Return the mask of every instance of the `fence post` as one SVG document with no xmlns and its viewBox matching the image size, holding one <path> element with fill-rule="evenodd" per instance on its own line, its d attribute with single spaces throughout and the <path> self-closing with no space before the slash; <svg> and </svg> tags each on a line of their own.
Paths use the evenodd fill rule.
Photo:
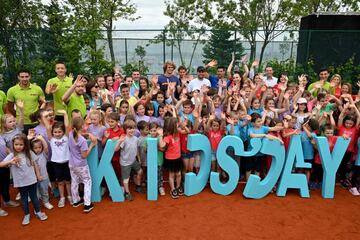
<svg viewBox="0 0 360 240">
<path fill-rule="evenodd" d="M 306 59 L 305 70 L 307 70 L 307 64 L 309 57 L 310 43 L 312 31 L 311 28 L 308 33 L 307 46 L 306 55 Z"/>
<path fill-rule="evenodd" d="M 165 53 L 166 49 L 166 31 L 164 31 L 163 38 L 163 63 L 165 63 L 166 59 L 166 51 Z"/>
<path fill-rule="evenodd" d="M 172 40 L 171 49 L 171 61 L 173 61 L 173 52 L 174 44 Z"/>
<path fill-rule="evenodd" d="M 127 38 L 125 38 L 125 64 L 128 64 L 128 58 L 127 43 Z"/>
</svg>

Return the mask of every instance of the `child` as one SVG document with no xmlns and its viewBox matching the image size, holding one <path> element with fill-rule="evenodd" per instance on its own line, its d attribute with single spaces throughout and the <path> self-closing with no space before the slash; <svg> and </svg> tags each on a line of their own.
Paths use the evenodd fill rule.
<svg viewBox="0 0 360 240">
<path fill-rule="evenodd" d="M 177 104 L 176 107 L 179 111 L 180 120 L 183 121 L 186 119 L 188 119 L 193 125 L 195 124 L 195 120 L 192 112 L 193 110 L 193 102 L 192 104 L 191 100 L 185 100 L 181 99 Z M 179 110 L 179 109 L 182 103 L 182 110 Z"/>
<path fill-rule="evenodd" d="M 323 170 L 321 165 L 321 161 L 319 153 L 316 153 L 315 156 L 314 160 L 313 169 L 311 176 L 310 175 L 312 184 L 311 185 L 311 189 L 314 190 L 317 188 L 321 188 L 321 186 L 323 175 Z M 334 135 L 334 128 L 332 125 L 328 124 L 324 126 L 324 130 L 323 135 L 327 138 L 330 151 L 331 153 L 336 143 L 338 137 Z M 312 140 L 312 143 L 317 150 L 317 147 L 314 140 Z"/>
<path fill-rule="evenodd" d="M 64 115 L 64 123 L 60 122 L 57 122 L 51 127 L 48 122 L 44 123 L 46 124 L 48 138 L 50 142 L 50 145 L 52 152 L 51 160 L 54 172 L 55 177 L 57 182 L 60 194 L 60 199 L 58 203 L 58 208 L 63 208 L 65 205 L 65 186 L 68 194 L 67 198 L 70 204 L 72 204 L 71 191 L 70 181 L 71 179 L 70 172 L 68 164 L 70 157 L 68 138 L 68 118 L 67 114 L 65 110 L 60 110 L 57 112 Z"/>
<path fill-rule="evenodd" d="M 142 176 L 142 171 L 140 163 L 137 159 L 138 147 L 138 137 L 134 136 L 135 130 L 135 126 L 136 126 L 135 122 L 131 120 L 125 121 L 123 126 L 126 136 L 121 136 L 118 142 L 115 147 L 115 152 L 121 149 L 120 156 L 121 173 L 125 190 L 125 199 L 128 201 L 132 201 L 133 197 L 130 192 L 129 187 L 129 182 L 131 170 L 134 170 L 136 173 L 135 183 L 137 192 L 142 192 L 141 182 Z"/>
<path fill-rule="evenodd" d="M 148 135 L 149 131 L 149 126 L 147 122 L 145 121 L 140 121 L 139 123 L 138 121 L 137 127 L 140 132 L 140 135 L 138 139 L 138 149 L 139 159 L 143 170 L 144 180 L 143 182 L 145 183 L 146 182 L 147 166 L 147 154 L 144 147 L 144 143 Z"/>
<path fill-rule="evenodd" d="M 314 148 L 311 142 L 316 135 L 314 132 L 315 131 L 319 128 L 319 124 L 317 120 L 315 119 L 309 119 L 308 121 L 303 124 L 303 131 L 300 133 L 301 137 L 301 141 L 303 152 L 304 159 L 305 163 L 308 163 L 313 164 L 314 158 Z M 306 173 L 305 174 L 307 178 L 308 184 L 310 184 L 310 189 L 314 189 L 316 185 L 312 182 L 310 182 L 310 175 L 311 169 L 305 168 L 300 170 L 300 172 Z"/>
<path fill-rule="evenodd" d="M 149 122 L 150 118 L 150 117 L 145 115 L 145 106 L 140 99 L 134 106 L 131 106 L 131 109 L 132 113 L 135 117 L 136 123 L 140 122 L 141 121 Z"/>
<path fill-rule="evenodd" d="M 288 148 L 290 143 L 291 137 L 292 136 L 298 134 L 300 134 L 300 130 L 298 129 L 294 129 L 293 126 L 294 121 L 292 116 L 290 115 L 286 115 L 284 118 L 283 123 L 284 121 L 284 127 L 282 133 L 282 138 L 284 142 L 284 145 L 286 152 Z"/>
<path fill-rule="evenodd" d="M 182 159 L 184 167 L 184 173 L 183 171 L 184 176 L 187 172 L 193 172 L 194 166 L 194 161 L 195 161 L 193 152 L 191 152 L 187 149 L 188 135 L 196 133 L 197 127 L 197 126 L 193 128 L 191 121 L 187 120 L 184 120 L 184 121 L 180 123 L 181 127 L 179 130 L 179 134 L 181 146 L 181 151 Z"/>
<path fill-rule="evenodd" d="M 17 124 L 16 119 L 13 115 L 9 114 L 4 114 L 1 119 L 1 134 L 2 138 L 5 140 L 6 146 L 7 148 L 12 149 L 12 138 L 16 135 L 22 133 L 24 126 L 24 102 L 20 100 L 19 99 L 16 103 L 18 109 L 19 109 L 20 113 L 18 122 Z"/>
<path fill-rule="evenodd" d="M 294 109 L 292 113 L 292 116 L 295 116 L 297 120 L 295 126 L 296 129 L 301 129 L 301 127 L 304 123 L 304 119 L 305 119 L 311 116 L 311 115 L 308 111 L 307 104 L 307 100 L 304 98 L 298 98 L 296 106 L 294 103 Z"/>
<path fill-rule="evenodd" d="M 253 113 L 251 116 L 251 123 L 253 123 L 253 126 L 249 128 L 248 133 L 250 138 L 265 138 L 263 137 L 273 140 L 277 140 L 281 142 L 283 145 L 283 141 L 279 138 L 269 134 L 268 135 L 269 131 L 278 131 L 282 129 L 284 127 L 269 127 L 263 126 L 262 116 L 257 113 Z M 246 178 L 248 179 L 253 170 L 258 177 L 264 161 L 264 156 L 262 153 L 258 152 L 255 156 L 247 159 L 246 160 L 245 169 L 246 167 Z M 252 147 L 253 146 L 249 145 L 249 151 L 251 151 Z"/>
<path fill-rule="evenodd" d="M 340 114 L 338 121 L 338 136 L 342 136 L 345 135 L 350 138 L 350 143 L 345 154 L 341 163 L 338 171 L 340 179 L 340 183 L 344 186 L 346 186 L 345 181 L 347 171 L 348 173 L 347 166 L 349 163 L 351 164 L 352 155 L 354 154 L 355 150 L 356 141 L 358 137 L 359 132 L 360 118 L 360 113 L 354 104 L 347 104 L 344 108 Z M 353 110 L 354 112 L 350 111 Z"/>
<path fill-rule="evenodd" d="M 164 133 L 165 137 L 164 138 L 161 130 L 159 130 L 160 145 L 160 149 L 164 151 L 165 155 L 164 168 L 169 171 L 169 184 L 171 189 L 170 194 L 173 199 L 175 199 L 184 194 L 183 190 L 181 187 L 181 173 L 183 166 L 181 158 L 181 149 L 180 138 L 178 132 L 178 121 L 176 117 L 170 117 L 165 119 L 164 126 Z M 176 186 L 174 183 L 176 179 Z"/>
<path fill-rule="evenodd" d="M 91 118 L 91 123 L 88 128 L 87 130 L 88 132 L 89 133 L 97 137 L 98 141 L 98 156 L 100 160 L 103 152 L 102 138 L 103 139 L 106 128 L 104 125 L 104 121 L 103 114 L 98 110 L 92 110 L 89 114 L 90 120 Z"/>
<path fill-rule="evenodd" d="M 30 215 L 28 198 L 30 197 L 32 203 L 35 210 L 35 214 L 42 222 L 48 218 L 45 213 L 41 212 L 40 207 L 39 201 L 37 197 L 37 180 L 42 180 L 37 164 L 34 162 L 36 158 L 30 151 L 30 147 L 26 135 L 22 134 L 18 134 L 13 137 L 12 142 L 12 147 L 13 151 L 0 163 L 0 167 L 10 166 L 11 175 L 13 176 L 14 187 L 18 189 L 20 193 L 23 210 L 25 215 L 22 222 L 23 225 L 28 225 L 30 222 Z"/>
<path fill-rule="evenodd" d="M 35 137 L 35 132 L 33 129 L 29 129 L 28 138 L 30 140 L 31 148 L 32 152 L 36 155 L 37 159 L 35 161 L 39 168 L 40 174 L 42 176 L 42 180 L 38 182 L 38 191 L 42 201 L 45 208 L 50 209 L 48 210 L 53 209 L 53 205 L 49 202 L 49 196 L 48 192 L 49 182 L 50 184 L 49 179 L 47 171 L 47 163 L 48 149 L 48 145 L 44 138 L 40 135 L 39 135 Z"/>
<path fill-rule="evenodd" d="M 84 204 L 84 209 L 82 210 L 86 213 L 90 212 L 94 207 L 91 201 L 91 192 L 92 182 L 89 169 L 87 162 L 87 158 L 91 151 L 97 144 L 97 137 L 91 134 L 88 135 L 91 140 L 89 147 L 86 140 L 81 134 L 81 132 L 84 121 L 83 119 L 78 117 L 72 120 L 72 131 L 69 135 L 69 146 L 70 156 L 69 165 L 71 177 L 71 188 L 72 198 L 74 202 L 72 207 L 77 207 Z M 79 193 L 79 183 L 84 183 L 84 198 L 80 200 Z"/>
<path fill-rule="evenodd" d="M 107 140 L 110 139 L 114 141 L 120 139 L 121 135 L 124 135 L 124 131 L 119 125 L 119 114 L 114 112 L 110 114 L 108 120 L 109 128 L 105 130 L 104 135 L 103 141 L 103 145 L 105 145 Z M 120 153 L 118 150 L 116 153 L 115 151 L 111 162 L 118 180 L 122 179 L 121 178 L 120 157 Z"/>
<path fill-rule="evenodd" d="M 129 102 L 126 100 L 121 100 L 119 106 L 118 112 L 120 117 L 120 122 L 121 126 L 124 124 L 124 120 L 125 118 L 128 113 L 129 109 Z"/>
<path fill-rule="evenodd" d="M 163 185 L 163 167 L 162 167 L 164 159 L 163 152 L 158 150 L 157 152 L 158 160 L 158 186 L 160 195 L 163 196 L 165 195 L 165 191 Z M 156 123 L 150 123 L 149 126 L 149 131 L 150 135 L 146 138 L 144 144 L 145 152 L 147 152 L 147 145 L 148 145 L 147 141 L 151 138 L 157 138 L 158 142 L 158 146 L 159 148 L 160 141 L 159 132 L 163 131 L 161 130 Z"/>
<path fill-rule="evenodd" d="M 212 155 L 211 170 L 215 172 L 217 167 L 217 163 L 216 154 L 218 146 L 221 140 L 225 133 L 224 129 L 225 129 L 226 120 L 226 116 L 225 113 L 221 113 L 221 121 L 219 121 L 216 117 L 216 115 L 211 114 L 209 118 L 206 129 L 207 135 L 210 141 L 212 151 Z M 217 169 L 218 171 L 221 169 Z"/>
</svg>

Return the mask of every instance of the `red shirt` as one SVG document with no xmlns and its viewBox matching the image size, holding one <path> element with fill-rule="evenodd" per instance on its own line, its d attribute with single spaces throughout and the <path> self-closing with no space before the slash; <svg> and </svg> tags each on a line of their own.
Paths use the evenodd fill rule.
<svg viewBox="0 0 360 240">
<path fill-rule="evenodd" d="M 116 131 L 113 130 L 115 129 L 109 128 L 104 131 L 108 133 L 109 133 L 109 137 L 106 139 L 111 139 L 117 137 L 121 138 L 119 137 L 124 134 L 125 134 L 124 130 L 122 128 L 118 128 L 118 130 Z M 113 156 L 112 161 L 114 162 L 118 162 L 120 159 L 120 150 L 118 151 L 116 151 Z"/>
<path fill-rule="evenodd" d="M 216 151 L 221 140 L 224 134 L 224 130 L 218 129 L 220 130 L 215 131 L 211 130 L 208 132 L 208 137 L 210 141 L 212 151 L 214 152 Z"/>
<path fill-rule="evenodd" d="M 165 153 L 165 158 L 168 160 L 175 160 L 180 158 L 181 156 L 181 146 L 180 137 L 178 136 L 175 137 L 171 135 L 167 135 L 169 136 L 165 136 L 164 139 L 163 139 L 166 144 L 167 147 Z"/>
<path fill-rule="evenodd" d="M 336 143 L 338 136 L 333 136 L 328 138 L 328 143 L 330 151 L 331 154 Z M 320 155 L 318 152 L 315 154 L 314 161 L 316 164 L 320 164 L 321 166 L 321 162 Z"/>
<path fill-rule="evenodd" d="M 338 136 L 343 136 L 344 134 L 348 136 L 348 137 L 352 139 L 350 139 L 350 143 L 347 149 L 347 151 L 352 152 L 352 153 L 355 152 L 355 144 L 357 143 L 358 135 L 358 129 L 356 127 L 348 128 L 348 129 L 343 126 L 345 125 L 342 125 L 338 130 Z"/>
<path fill-rule="evenodd" d="M 284 143 L 285 150 L 287 151 L 288 148 L 290 143 L 291 136 L 287 137 L 283 137 L 282 139 Z M 290 128 L 287 128 L 283 129 L 283 135 L 286 134 L 290 133 L 294 131 L 294 129 Z"/>
<path fill-rule="evenodd" d="M 184 153 L 190 152 L 187 148 L 188 136 L 189 134 L 193 134 L 197 132 L 193 130 L 191 130 L 190 133 L 186 134 L 183 134 L 179 132 L 179 134 L 181 145 L 181 152 Z"/>
</svg>

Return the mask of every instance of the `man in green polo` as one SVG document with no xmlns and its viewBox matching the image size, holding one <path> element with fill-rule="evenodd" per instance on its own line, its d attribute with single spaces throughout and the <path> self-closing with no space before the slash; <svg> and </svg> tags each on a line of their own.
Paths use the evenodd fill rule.
<svg viewBox="0 0 360 240">
<path fill-rule="evenodd" d="M 317 81 L 309 85 L 308 90 L 312 95 L 316 97 L 321 89 L 323 89 L 327 91 L 327 92 L 334 93 L 334 89 L 332 88 L 331 87 L 329 82 L 327 81 L 329 77 L 329 70 L 326 68 L 322 68 L 319 72 L 319 81 Z"/>
<path fill-rule="evenodd" d="M 34 84 L 30 84 L 31 76 L 31 72 L 27 70 L 23 69 L 18 72 L 17 77 L 19 82 L 18 84 L 10 88 L 7 93 L 7 111 L 16 116 L 17 120 L 19 119 L 19 109 L 16 109 L 16 113 L 14 106 L 17 101 L 21 100 L 25 103 L 24 114 L 24 132 L 27 133 L 28 129 L 35 127 L 37 124 L 32 123 L 30 119 L 30 115 L 38 110 L 42 103 L 44 103 L 45 99 L 44 93 L 40 87 Z"/>
<path fill-rule="evenodd" d="M 0 120 L 1 118 L 4 114 L 7 100 L 6 94 L 1 90 L 0 91 Z"/>
<path fill-rule="evenodd" d="M 78 75 L 75 82 L 74 83 L 65 93 L 62 97 L 62 101 L 67 105 L 67 111 L 69 119 L 70 123 L 71 122 L 72 116 L 73 111 L 76 110 L 80 111 L 82 117 L 84 118 L 87 114 L 85 101 L 83 95 L 85 92 L 85 85 L 84 80 L 82 75 Z"/>
<path fill-rule="evenodd" d="M 66 108 L 66 104 L 63 103 L 62 98 L 62 97 L 65 93 L 72 85 L 72 78 L 67 76 L 66 75 L 66 67 L 64 63 L 62 62 L 57 62 L 55 65 L 55 71 L 57 75 L 57 76 L 53 78 L 48 80 L 46 87 L 46 90 L 45 90 L 47 94 L 51 94 L 53 95 L 54 105 L 54 110 L 55 114 L 57 114 L 55 119 L 60 121 L 64 119 L 62 115 L 58 115 L 58 110 L 67 110 Z"/>
</svg>

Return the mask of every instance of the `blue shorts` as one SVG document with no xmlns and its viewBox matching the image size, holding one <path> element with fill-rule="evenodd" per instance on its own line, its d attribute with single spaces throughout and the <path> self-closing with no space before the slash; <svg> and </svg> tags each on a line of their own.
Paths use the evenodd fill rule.
<svg viewBox="0 0 360 240">
<path fill-rule="evenodd" d="M 183 160 L 193 158 L 194 157 L 194 153 L 192 152 L 188 152 L 184 153 L 181 153 L 181 156 Z"/>
</svg>

